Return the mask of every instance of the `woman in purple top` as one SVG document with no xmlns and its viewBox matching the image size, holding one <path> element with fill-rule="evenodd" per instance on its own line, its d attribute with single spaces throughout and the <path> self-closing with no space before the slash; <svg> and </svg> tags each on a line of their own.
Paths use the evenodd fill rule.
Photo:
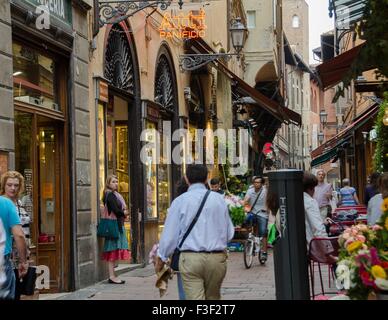
<svg viewBox="0 0 388 320">
<path fill-rule="evenodd" d="M 370 177 L 370 182 L 367 186 L 365 192 L 364 202 L 367 207 L 368 205 L 369 200 L 377 194 L 379 193 L 378 188 L 379 190 L 379 186 L 378 182 L 380 175 L 379 173 L 375 172 L 376 173 L 372 173 Z"/>
</svg>

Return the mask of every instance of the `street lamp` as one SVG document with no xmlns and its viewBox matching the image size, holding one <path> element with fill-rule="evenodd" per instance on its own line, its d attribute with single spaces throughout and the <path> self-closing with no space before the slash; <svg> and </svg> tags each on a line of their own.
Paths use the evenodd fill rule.
<svg viewBox="0 0 388 320">
<path fill-rule="evenodd" d="M 319 132 L 318 135 L 318 140 L 321 145 L 324 140 L 324 133 L 323 132 Z"/>
<path fill-rule="evenodd" d="M 232 44 L 237 53 L 237 57 L 239 60 L 241 50 L 244 46 L 245 42 L 247 29 L 241 21 L 240 17 L 237 18 L 233 20 L 231 27 L 230 26 L 229 30 L 231 34 L 232 42 Z"/>
<path fill-rule="evenodd" d="M 320 121 L 322 124 L 324 128 L 327 122 L 327 119 L 328 115 L 324 109 L 320 112 L 319 117 L 320 117 Z"/>
<path fill-rule="evenodd" d="M 196 70 L 206 65 L 211 62 L 215 61 L 220 58 L 230 59 L 233 56 L 237 56 L 238 60 L 240 57 L 240 53 L 245 44 L 247 29 L 241 21 L 239 17 L 232 20 L 229 30 L 231 34 L 232 44 L 236 52 L 237 53 L 221 53 L 199 54 L 186 54 L 180 55 L 180 66 L 183 71 L 191 71 Z"/>
</svg>

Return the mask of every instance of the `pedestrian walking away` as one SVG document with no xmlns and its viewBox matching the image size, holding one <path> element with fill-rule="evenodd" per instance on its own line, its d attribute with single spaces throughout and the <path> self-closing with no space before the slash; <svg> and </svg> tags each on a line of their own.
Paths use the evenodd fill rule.
<svg viewBox="0 0 388 320">
<path fill-rule="evenodd" d="M 324 170 L 321 169 L 317 171 L 316 175 L 318 182 L 317 186 L 315 187 L 314 198 L 318 203 L 319 208 L 322 219 L 324 220 L 328 217 L 331 218 L 332 208 L 330 203 L 333 197 L 333 188 L 331 184 L 325 182 L 325 180 L 326 174 Z"/>
<path fill-rule="evenodd" d="M 221 296 L 220 289 L 227 270 L 227 243 L 233 238 L 234 228 L 223 196 L 215 192 L 208 192 L 206 186 L 208 175 L 207 167 L 203 165 L 188 165 L 186 175 L 189 186 L 188 191 L 175 199 L 172 203 L 168 213 L 163 232 L 159 243 L 158 256 L 155 268 L 157 272 L 161 270 L 168 259 L 181 242 L 197 214 L 198 219 L 180 248 L 179 270 L 181 275 L 186 299 L 191 300 L 219 300 Z M 201 212 L 199 205 L 205 200 Z M 207 193 L 208 198 L 204 200 Z"/>
<path fill-rule="evenodd" d="M 339 200 L 340 206 L 354 206 L 359 204 L 359 202 L 355 188 L 351 187 L 350 184 L 350 179 L 346 178 L 342 180 L 342 184 L 343 186 L 340 190 L 340 195 L 339 193 L 340 198 Z"/>
</svg>

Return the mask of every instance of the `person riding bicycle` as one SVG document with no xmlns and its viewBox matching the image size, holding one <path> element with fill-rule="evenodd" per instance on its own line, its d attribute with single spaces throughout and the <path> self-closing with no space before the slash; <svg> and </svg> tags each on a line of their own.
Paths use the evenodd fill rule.
<svg viewBox="0 0 388 320">
<path fill-rule="evenodd" d="M 262 237 L 262 250 L 260 250 L 260 255 L 259 259 L 263 264 L 267 259 L 267 234 L 268 216 L 268 212 L 266 209 L 266 203 L 267 189 L 264 185 L 264 179 L 261 177 L 254 177 L 252 180 L 253 184 L 253 188 L 248 189 L 247 193 L 244 199 L 244 203 L 246 211 L 248 212 L 253 224 L 255 237 Z"/>
</svg>

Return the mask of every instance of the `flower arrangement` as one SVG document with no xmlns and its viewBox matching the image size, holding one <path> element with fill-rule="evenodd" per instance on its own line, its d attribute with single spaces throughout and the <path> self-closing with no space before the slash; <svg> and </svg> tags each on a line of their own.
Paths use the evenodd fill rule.
<svg viewBox="0 0 388 320">
<path fill-rule="evenodd" d="M 243 205 L 243 200 L 238 196 L 230 194 L 225 196 L 225 201 L 228 207 L 230 216 L 231 216 L 232 221 L 234 226 L 240 225 L 244 222 L 245 218 L 245 213 Z"/>
<path fill-rule="evenodd" d="M 347 295 L 352 299 L 367 299 L 373 295 L 381 293 L 388 293 L 388 198 L 385 198 L 382 205 L 382 209 L 383 213 L 375 226 L 368 226 L 364 224 L 355 225 L 345 230 L 339 238 L 340 249 L 339 258 L 336 271 L 337 277 L 337 287 L 342 287 L 347 290 Z"/>
</svg>

